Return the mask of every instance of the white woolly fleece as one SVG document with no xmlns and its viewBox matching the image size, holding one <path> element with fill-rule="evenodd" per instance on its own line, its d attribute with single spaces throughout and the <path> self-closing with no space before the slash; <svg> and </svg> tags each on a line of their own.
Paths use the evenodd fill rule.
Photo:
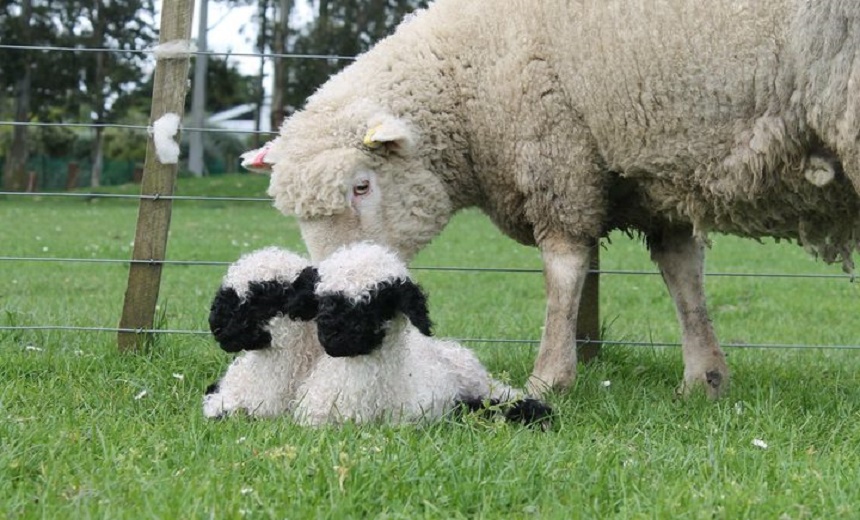
<svg viewBox="0 0 860 520">
<path fill-rule="evenodd" d="M 407 267 L 394 251 L 386 247 L 368 242 L 361 242 L 340 248 L 318 265 L 320 280 L 316 288 L 316 294 L 323 295 L 341 293 L 354 301 L 367 299 L 370 290 L 385 281 L 392 281 L 399 278 L 405 280 L 410 278 Z"/>
<path fill-rule="evenodd" d="M 173 138 L 178 134 L 181 117 L 177 114 L 173 113 L 166 113 L 153 123 L 150 132 L 153 138 L 157 156 L 159 161 L 163 164 L 174 164 L 178 163 L 180 152 L 180 146 Z"/>
<path fill-rule="evenodd" d="M 338 424 L 347 421 L 362 423 L 375 421 L 412 422 L 437 419 L 452 409 L 458 399 L 492 399 L 502 403 L 522 398 L 522 393 L 492 378 L 472 352 L 453 341 L 444 341 L 425 336 L 407 322 L 403 316 L 398 316 L 379 349 L 368 355 L 353 357 L 321 357 L 298 391 L 299 400 L 293 413 L 296 421 L 307 425 Z"/>
<path fill-rule="evenodd" d="M 295 321 L 285 316 L 277 316 L 270 321 L 268 328 L 272 338 L 271 347 L 267 349 L 247 351 L 240 353 L 219 381 L 217 391 L 203 397 L 203 415 L 211 418 L 243 412 L 253 416 L 270 417 L 287 413 L 294 407 L 297 386 L 304 379 L 316 360 L 325 354 L 317 339 L 316 324 L 312 322 Z M 270 247 L 244 255 L 229 268 L 221 286 L 233 288 L 243 299 L 246 295 L 252 281 L 279 280 L 285 282 L 293 282 L 301 271 L 310 264 L 308 260 L 292 252 L 274 247 Z"/>
<path fill-rule="evenodd" d="M 347 421 L 364 422 L 381 420 L 407 422 L 436 419 L 451 410 L 457 400 L 486 398 L 506 402 L 523 397 L 519 391 L 493 379 L 471 351 L 452 341 L 444 341 L 424 336 L 401 313 L 388 324 L 386 335 L 381 346 L 370 354 L 353 357 L 321 357 L 298 391 L 300 399 L 294 411 L 294 418 L 301 424 L 317 425 Z M 343 293 L 355 301 L 365 301 L 370 295 L 369 290 L 387 280 L 410 279 L 406 266 L 392 250 L 382 246 L 364 242 L 342 248 L 318 265 L 320 280 L 316 290 L 317 295 Z"/>
<path fill-rule="evenodd" d="M 203 396 L 203 413 L 205 417 L 212 418 L 240 413 L 258 417 L 272 417 L 289 413 L 296 401 L 296 389 L 316 360 L 325 354 L 316 337 L 315 323 L 294 321 L 286 317 L 280 316 L 270 320 L 269 329 L 272 335 L 272 345 L 269 349 L 246 351 L 237 356 L 218 383 L 217 391 Z"/>
<path fill-rule="evenodd" d="M 268 247 L 244 255 L 236 262 L 229 267 L 222 283 L 223 287 L 232 287 L 243 299 L 248 290 L 249 284 L 254 281 L 275 280 L 283 282 L 290 282 L 296 279 L 303 269 L 310 265 L 310 261 L 290 251 L 274 247 Z"/>
</svg>

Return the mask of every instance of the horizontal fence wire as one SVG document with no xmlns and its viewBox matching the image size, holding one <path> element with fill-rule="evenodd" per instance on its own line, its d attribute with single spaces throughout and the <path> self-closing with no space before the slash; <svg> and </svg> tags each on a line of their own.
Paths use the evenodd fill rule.
<svg viewBox="0 0 860 520">
<path fill-rule="evenodd" d="M 189 50 L 187 54 L 194 56 L 232 57 L 249 58 L 307 59 L 312 60 L 355 61 L 355 56 L 322 54 L 284 53 L 235 52 L 231 51 L 209 51 Z M 104 48 L 59 46 L 31 45 L 0 44 L 0 49 L 28 51 L 61 52 L 109 53 L 128 54 L 153 55 L 159 51 L 155 48 L 137 49 L 126 49 Z"/>
<path fill-rule="evenodd" d="M 194 266 L 230 266 L 233 262 L 228 261 L 206 260 L 176 260 L 91 258 L 0 256 L 0 262 L 44 262 L 67 263 L 99 263 Z M 853 280 L 853 276 L 849 274 L 782 273 L 705 272 L 705 277 L 736 277 L 806 279 L 828 279 Z M 410 270 L 421 271 L 452 272 L 487 273 L 541 274 L 543 269 L 535 268 L 448 266 L 447 266 L 410 266 Z M 597 269 L 588 271 L 589 274 L 606 275 L 641 276 L 653 276 L 660 275 L 660 271 L 650 270 Z"/>
<path fill-rule="evenodd" d="M 62 192 L 8 192 L 0 191 L 0 196 L 23 197 L 61 197 L 91 199 L 119 199 L 152 200 L 193 201 L 236 202 L 264 202 L 271 203 L 273 199 L 266 197 L 225 197 L 203 196 L 193 196 L 149 194 L 122 194 L 100 193 Z"/>
<path fill-rule="evenodd" d="M 94 123 L 72 122 L 32 122 L 10 121 L 0 121 L 0 126 L 52 127 L 83 128 L 106 128 L 126 129 L 140 131 L 147 131 L 151 130 L 151 126 L 111 123 Z M 180 131 L 190 132 L 211 133 L 254 134 L 276 135 L 277 131 L 230 129 L 211 127 L 200 128 L 198 127 L 188 127 L 180 125 Z"/>
<path fill-rule="evenodd" d="M 229 202 L 273 202 L 269 197 L 227 197 L 160 195 L 63 192 L 0 192 L 1 197 L 64 197 L 86 199 L 116 199 Z M 233 262 L 209 260 L 144 260 L 101 258 L 79 258 L 0 256 L 0 262 L 39 262 L 50 263 L 157 264 L 167 266 L 228 266 Z M 114 327 L 55 325 L 13 326 L 0 324 L 0 332 L 44 331 L 104 333 L 164 334 L 208 336 L 210 331 L 179 329 L 131 329 Z M 355 56 L 311 54 L 238 52 L 199 51 L 193 50 L 187 53 L 194 56 L 208 56 L 246 58 L 332 60 L 356 60 Z M 157 49 L 124 49 L 0 44 L 0 49 L 49 52 L 92 53 L 112 53 L 152 55 Z M 152 131 L 150 126 L 114 123 L 0 121 L 0 126 L 53 127 L 123 129 L 144 132 Z M 854 276 L 849 274 L 768 273 L 712 272 L 704 275 L 708 277 L 733 277 L 811 279 L 843 279 L 854 280 Z M 495 267 L 444 266 L 411 266 L 411 270 L 474 273 L 541 274 L 542 269 Z M 735 349 L 813 349 L 860 350 L 860 345 L 761 344 L 751 343 L 724 343 L 723 347 Z M 475 344 L 514 344 L 537 345 L 540 341 L 535 339 L 483 338 L 451 338 L 456 341 Z M 612 340 L 599 340 L 601 345 L 637 347 L 681 347 L 680 343 L 666 342 Z M 180 131 L 209 133 L 258 134 L 274 135 L 276 131 L 186 127 L 182 126 Z M 589 272 L 598 275 L 653 276 L 661 274 L 653 270 L 619 270 L 597 269 Z M 587 340 L 578 342 L 584 344 L 591 343 Z"/>
<path fill-rule="evenodd" d="M 355 61 L 355 56 L 319 54 L 285 53 L 273 53 L 201 51 L 193 50 L 188 53 L 194 56 L 231 57 L 246 58 L 326 60 L 337 61 Z M 151 55 L 157 52 L 155 48 L 141 49 L 121 49 L 57 46 L 0 44 L 0 49 L 27 51 L 62 52 L 113 53 Z M 118 124 L 114 123 L 38 122 L 0 121 L 0 126 L 64 127 L 75 128 L 107 128 L 128 129 L 140 131 L 148 131 L 150 127 L 142 125 Z M 187 132 L 274 135 L 277 131 L 224 129 L 211 127 L 203 128 L 180 126 L 181 131 Z"/>
<path fill-rule="evenodd" d="M 165 334 L 207 336 L 212 333 L 205 330 L 181 329 L 154 329 L 87 326 L 47 325 L 36 326 L 0 326 L 0 331 L 70 331 L 104 333 L 118 333 L 149 334 L 154 335 Z M 821 349 L 844 350 L 860 350 L 860 345 L 847 345 L 825 344 L 820 345 L 802 344 L 771 343 L 765 344 L 732 342 L 721 344 L 722 347 L 734 349 Z M 625 340 L 593 340 L 577 340 L 578 345 L 596 344 L 612 346 L 676 348 L 681 347 L 681 343 L 673 342 L 631 341 Z M 538 345 L 541 340 L 533 339 L 486 338 L 445 338 L 462 343 L 500 344 L 517 344 Z"/>
</svg>

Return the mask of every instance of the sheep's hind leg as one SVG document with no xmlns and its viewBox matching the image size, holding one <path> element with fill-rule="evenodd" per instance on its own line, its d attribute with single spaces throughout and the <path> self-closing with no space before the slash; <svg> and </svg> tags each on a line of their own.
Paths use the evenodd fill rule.
<svg viewBox="0 0 860 520">
<path fill-rule="evenodd" d="M 591 246 L 579 244 L 566 240 L 542 240 L 540 247 L 543 258 L 547 303 L 545 324 L 539 351 L 532 374 L 527 384 L 527 391 L 534 396 L 539 396 L 551 388 L 563 389 L 572 385 L 576 376 L 576 323 L 582 291 L 588 271 L 590 262 Z"/>
<path fill-rule="evenodd" d="M 720 346 L 707 311 L 704 290 L 704 246 L 700 240 L 694 237 L 689 229 L 663 232 L 660 236 L 648 236 L 651 256 L 660 269 L 666 285 L 674 302 L 682 333 L 682 349 L 684 364 L 684 379 L 679 390 L 685 396 L 696 387 L 702 386 L 710 398 L 717 398 L 728 389 L 729 373 L 724 354 Z"/>
</svg>

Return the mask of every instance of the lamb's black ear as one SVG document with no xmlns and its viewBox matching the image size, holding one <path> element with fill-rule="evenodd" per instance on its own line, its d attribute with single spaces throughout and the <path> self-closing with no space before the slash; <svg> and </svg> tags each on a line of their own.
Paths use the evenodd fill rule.
<svg viewBox="0 0 860 520">
<path fill-rule="evenodd" d="M 246 301 L 243 302 L 234 289 L 222 287 L 216 294 L 210 309 L 209 320 L 210 330 L 222 349 L 228 352 L 238 352 L 242 350 L 246 350 L 266 348 L 271 343 L 271 335 L 260 326 Z"/>
<path fill-rule="evenodd" d="M 317 315 L 319 311 L 319 302 L 314 292 L 315 287 L 319 279 L 318 271 L 312 266 L 307 266 L 292 284 L 292 290 L 287 299 L 282 311 L 292 319 L 298 319 L 306 321 L 314 319 Z"/>
<path fill-rule="evenodd" d="M 228 352 L 238 352 L 242 350 L 257 350 L 271 347 L 271 335 L 265 328 L 271 319 L 280 313 L 293 291 L 292 285 L 273 280 L 266 281 L 250 282 L 246 299 L 240 298 L 235 289 L 222 287 L 217 293 L 210 309 L 209 324 L 212 332 L 222 349 Z"/>
<path fill-rule="evenodd" d="M 429 314 L 426 295 L 419 285 L 410 280 L 398 280 L 392 288 L 397 291 L 398 310 L 403 313 L 418 330 L 423 334 L 427 336 L 432 336 L 432 324 Z"/>
</svg>

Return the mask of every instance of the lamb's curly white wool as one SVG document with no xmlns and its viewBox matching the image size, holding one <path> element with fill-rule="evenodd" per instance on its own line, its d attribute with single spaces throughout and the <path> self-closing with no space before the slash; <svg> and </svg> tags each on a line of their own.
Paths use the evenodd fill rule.
<svg viewBox="0 0 860 520">
<path fill-rule="evenodd" d="M 307 260 L 289 251 L 271 247 L 245 255 L 230 267 L 213 302 L 209 318 L 211 331 L 223 349 L 229 352 L 241 352 L 228 368 L 222 378 L 208 388 L 203 399 L 203 415 L 212 418 L 240 412 L 255 416 L 275 416 L 289 412 L 294 404 L 297 386 L 304 378 L 316 360 L 324 353 L 317 339 L 315 323 L 311 319 L 316 313 L 316 301 L 312 292 L 316 274 Z"/>
<path fill-rule="evenodd" d="M 453 410 L 460 402 L 473 409 L 490 403 L 498 405 L 509 420 L 543 424 L 552 412 L 549 407 L 492 378 L 472 352 L 453 341 L 444 341 L 430 337 L 430 324 L 424 292 L 411 279 L 405 265 L 393 251 L 378 245 L 359 243 L 339 250 L 318 265 L 319 280 L 315 292 L 319 302 L 317 321 L 319 338 L 328 355 L 320 358 L 298 391 L 300 399 L 293 413 L 299 422 L 312 425 L 331 423 L 381 421 L 405 422 L 435 419 Z"/>
</svg>

